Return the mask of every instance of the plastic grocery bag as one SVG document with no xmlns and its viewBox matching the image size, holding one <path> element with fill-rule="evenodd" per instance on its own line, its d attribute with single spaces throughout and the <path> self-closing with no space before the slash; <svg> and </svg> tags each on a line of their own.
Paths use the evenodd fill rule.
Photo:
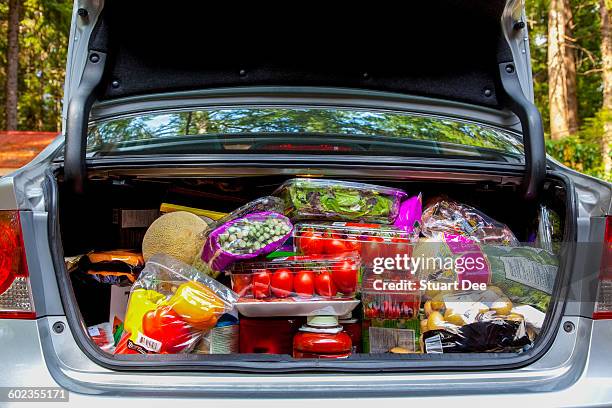
<svg viewBox="0 0 612 408">
<path fill-rule="evenodd" d="M 497 288 L 516 305 L 522 304 L 531 306 L 543 312 L 547 310 L 553 290 L 559 265 L 559 258 L 553 253 L 543 249 L 524 246 L 516 247 L 478 244 L 463 236 L 445 234 L 443 242 L 430 239 L 423 239 L 415 246 L 413 257 L 421 260 L 418 272 L 420 278 L 428 283 L 427 289 L 423 291 L 426 298 L 432 298 L 445 289 L 454 290 L 467 290 L 474 284 L 485 284 L 489 288 Z"/>
<path fill-rule="evenodd" d="M 516 246 L 520 244 L 512 232 L 506 225 L 496 221 L 471 206 L 452 200 L 444 198 L 439 198 L 426 207 L 422 215 L 422 232 L 426 237 L 440 239 L 445 234 L 461 235 L 471 239 L 476 242 L 490 244 Z"/>
<path fill-rule="evenodd" d="M 408 198 L 401 203 L 398 214 L 393 224 L 396 227 L 402 229 L 411 234 L 412 234 L 415 239 L 419 236 L 421 230 L 422 218 L 422 196 L 419 192 L 419 195 Z"/>
<path fill-rule="evenodd" d="M 115 350 L 115 354 L 148 354 L 153 353 L 172 354 L 189 352 L 200 339 L 203 333 L 213 328 L 222 314 L 231 311 L 238 297 L 233 291 L 197 270 L 193 267 L 167 255 L 158 254 L 150 258 L 131 290 L 124 325 L 124 333 Z"/>
<path fill-rule="evenodd" d="M 458 353 L 481 352 L 519 352 L 532 344 L 527 334 L 525 322 L 521 320 L 506 320 L 499 318 L 491 320 L 475 322 L 454 328 L 429 330 L 422 334 L 422 348 L 425 353 Z"/>
</svg>

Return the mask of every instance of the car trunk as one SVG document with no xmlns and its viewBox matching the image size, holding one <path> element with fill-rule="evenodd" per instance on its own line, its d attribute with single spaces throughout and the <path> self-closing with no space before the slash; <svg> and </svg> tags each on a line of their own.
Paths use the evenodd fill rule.
<svg viewBox="0 0 612 408">
<path fill-rule="evenodd" d="M 354 353 L 347 359 L 294 359 L 287 353 L 241 353 L 218 355 L 184 354 L 114 355 L 102 352 L 86 333 L 82 310 L 96 298 L 75 294 L 63 258 L 101 250 L 138 249 L 146 228 L 120 228 L 122 210 L 156 210 L 168 203 L 227 213 L 255 199 L 269 194 L 290 178 L 298 176 L 361 182 L 404 189 L 410 195 L 421 193 L 425 202 L 440 194 L 471 205 L 510 228 L 521 243 L 533 236 L 541 204 L 557 213 L 562 223 L 563 241 L 573 241 L 575 219 L 571 186 L 563 176 L 547 172 L 543 130 L 540 115 L 530 99 L 530 73 L 520 1 L 441 1 L 405 6 L 338 9 L 311 7 L 301 10 L 303 21 L 296 20 L 290 9 L 281 17 L 260 5 L 243 6 L 238 14 L 233 5 L 186 4 L 162 8 L 142 2 L 106 1 L 102 11 L 98 2 L 84 0 L 76 19 L 68 64 L 65 153 L 57 173 L 50 178 L 51 235 L 57 275 L 70 327 L 81 349 L 95 361 L 111 369 L 158 370 L 208 370 L 254 372 L 371 372 L 427 370 L 477 370 L 523 366 L 540 357 L 550 346 L 560 325 L 569 252 L 564 246 L 549 307 L 533 346 L 514 352 L 420 354 Z M 191 97 L 195 107 L 212 106 L 265 105 L 272 94 L 294 105 L 306 105 L 324 90 L 317 104 L 333 106 L 354 104 L 361 109 L 391 107 L 393 101 L 405 111 L 409 99 L 421 101 L 416 111 L 480 122 L 521 132 L 525 161 L 518 165 L 482 160 L 461 161 L 436 156 L 417 159 L 396 154 L 369 156 L 288 154 L 195 154 L 88 157 L 87 147 L 88 124 L 154 110 L 185 109 L 181 104 Z M 269 95 L 257 93 L 262 86 Z M 244 99 L 250 89 L 256 93 Z"/>
<path fill-rule="evenodd" d="M 90 171 L 86 194 L 75 194 L 59 174 L 53 180 L 58 192 L 55 209 L 61 233 L 55 241 L 56 254 L 63 253 L 65 257 L 81 255 L 88 252 L 121 248 L 140 250 L 140 243 L 146 228 L 123 230 L 117 226 L 118 209 L 159 209 L 163 202 L 227 213 L 252 200 L 271 193 L 290 177 L 291 169 L 267 168 L 231 170 L 220 168 L 206 170 L 194 168 L 187 171 L 174 169 L 141 170 L 137 169 Z M 55 262 L 70 325 L 81 348 L 94 360 L 112 369 L 157 370 L 221 370 L 255 372 L 341 371 L 474 370 L 514 367 L 534 361 L 548 349 L 560 324 L 564 293 L 565 265 L 570 253 L 563 247 L 553 295 L 544 324 L 532 347 L 518 352 L 419 354 L 378 354 L 356 353 L 344 360 L 296 360 L 289 355 L 255 354 L 203 355 L 199 354 L 114 356 L 101 352 L 86 333 L 82 315 L 69 279 L 67 269 L 62 261 Z M 527 201 L 521 194 L 520 177 L 463 173 L 459 174 L 427 172 L 410 173 L 360 172 L 355 176 L 350 169 L 327 169 L 323 167 L 310 169 L 310 174 L 339 180 L 364 182 L 403 189 L 410 194 L 422 193 L 425 202 L 431 197 L 444 195 L 477 208 L 489 216 L 509 226 L 519 241 L 526 242 L 534 230 L 541 204 L 558 213 L 563 225 L 564 241 L 572 241 L 574 228 L 572 198 L 568 193 L 567 179 L 550 173 L 537 200 Z M 229 286 L 229 278 L 221 276 L 219 280 Z M 104 301 L 96 304 L 106 312 Z M 293 169 L 295 175 L 300 175 L 299 170 Z"/>
</svg>

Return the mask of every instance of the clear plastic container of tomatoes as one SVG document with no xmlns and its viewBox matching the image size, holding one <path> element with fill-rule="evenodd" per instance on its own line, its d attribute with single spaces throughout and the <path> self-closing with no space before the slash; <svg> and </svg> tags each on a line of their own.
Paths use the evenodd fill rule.
<svg viewBox="0 0 612 408">
<path fill-rule="evenodd" d="M 252 299 L 263 301 L 311 301 L 350 300 L 355 297 L 361 272 L 362 264 L 358 252 L 350 252 L 339 255 L 308 255 L 277 258 L 269 261 L 236 263 L 231 272 L 232 289 L 239 294 L 241 300 Z"/>
<path fill-rule="evenodd" d="M 301 223 L 294 226 L 294 248 L 295 252 L 306 255 L 319 254 L 337 255 L 349 251 L 357 251 L 360 255 L 363 264 L 368 268 L 373 268 L 376 258 L 394 258 L 398 255 L 411 257 L 412 249 L 418 238 L 415 234 L 406 231 L 389 225 L 346 222 L 335 222 L 331 223 Z"/>
</svg>

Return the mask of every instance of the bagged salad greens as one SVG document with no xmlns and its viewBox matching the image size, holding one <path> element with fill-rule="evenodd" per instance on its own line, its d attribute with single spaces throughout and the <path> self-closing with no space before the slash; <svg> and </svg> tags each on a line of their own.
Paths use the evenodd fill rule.
<svg viewBox="0 0 612 408">
<path fill-rule="evenodd" d="M 286 206 L 285 214 L 292 219 L 297 220 L 312 219 L 335 220 L 344 220 L 368 222 L 375 222 L 388 224 L 393 223 L 398 215 L 401 203 L 407 196 L 403 190 L 361 183 L 322 179 L 295 178 L 287 181 L 276 190 L 274 195 L 283 198 Z"/>
<path fill-rule="evenodd" d="M 173 354 L 190 352 L 200 340 L 203 333 L 212 329 L 223 314 L 231 311 L 238 297 L 233 291 L 189 265 L 167 255 L 158 254 L 151 257 L 135 283 L 131 289 L 124 324 L 124 332 L 115 350 L 115 354 Z"/>
</svg>

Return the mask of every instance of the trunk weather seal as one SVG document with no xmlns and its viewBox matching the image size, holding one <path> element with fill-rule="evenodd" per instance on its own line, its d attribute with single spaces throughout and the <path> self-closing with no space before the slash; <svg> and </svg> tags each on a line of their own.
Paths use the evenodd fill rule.
<svg viewBox="0 0 612 408">
<path fill-rule="evenodd" d="M 552 345 L 562 318 L 562 314 L 567 294 L 568 282 L 574 257 L 573 251 L 566 251 L 562 258 L 562 277 L 556 281 L 554 292 L 556 299 L 543 329 L 545 336 L 537 342 L 536 346 L 520 355 L 487 353 L 469 354 L 427 354 L 395 356 L 393 360 L 385 360 L 384 357 L 336 361 L 308 360 L 295 361 L 287 356 L 243 355 L 239 358 L 222 355 L 217 356 L 211 355 L 204 361 L 201 356 L 192 354 L 167 356 L 112 356 L 100 350 L 86 334 L 63 259 L 58 208 L 59 201 L 57 179 L 50 169 L 45 177 L 50 184 L 49 188 L 45 189 L 47 210 L 49 214 L 49 238 L 51 254 L 68 325 L 77 345 L 86 356 L 94 362 L 110 370 L 123 371 L 156 372 L 181 371 L 200 371 L 257 374 L 310 373 L 406 373 L 412 372 L 443 371 L 451 372 L 514 369 L 526 366 L 538 360 Z M 576 201 L 571 180 L 557 172 L 550 172 L 549 177 L 564 183 L 566 188 L 566 218 L 565 237 L 570 237 L 574 243 L 576 239 Z"/>
</svg>

